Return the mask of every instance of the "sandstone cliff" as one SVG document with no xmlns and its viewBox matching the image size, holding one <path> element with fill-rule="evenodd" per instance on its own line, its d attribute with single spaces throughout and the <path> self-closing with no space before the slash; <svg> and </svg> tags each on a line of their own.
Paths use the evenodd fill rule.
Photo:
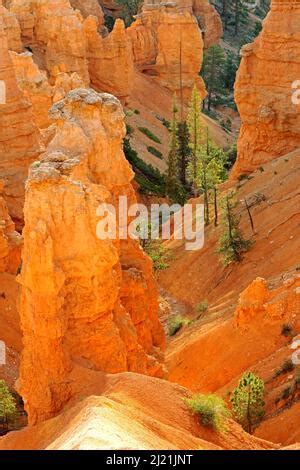
<svg viewBox="0 0 300 470">
<path fill-rule="evenodd" d="M 5 7 L 2 0 L 0 0 L 0 15 L 3 21 L 3 25 L 7 38 L 8 44 L 8 48 L 17 52 L 22 52 L 23 46 L 21 40 L 21 33 L 19 24 L 17 19 L 15 15 L 7 9 Z"/>
<path fill-rule="evenodd" d="M 14 221 L 21 225 L 23 218 L 24 188 L 24 183 L 27 176 L 28 165 L 37 157 L 40 151 L 40 138 L 38 129 L 33 119 L 32 108 L 30 103 L 26 98 L 18 86 L 12 61 L 9 53 L 7 37 L 4 30 L 2 17 L 0 17 L 0 79 L 4 85 L 5 92 L 4 103 L 0 105 L 0 171 L 4 184 L 3 195 L 8 206 L 9 212 Z"/>
<path fill-rule="evenodd" d="M 209 0 L 193 0 L 193 4 L 192 6 L 193 12 L 197 19 L 200 25 L 202 31 L 204 43 L 204 47 L 207 48 L 215 44 L 219 41 L 222 36 L 223 32 L 223 28 L 221 19 L 214 7 L 210 4 Z"/>
<path fill-rule="evenodd" d="M 196 18 L 188 11 L 179 12 L 172 4 L 170 6 L 145 4 L 142 12 L 127 31 L 132 42 L 134 61 L 140 71 L 152 77 L 165 87 L 178 94 L 182 86 L 184 97 L 188 97 L 195 82 L 199 85 L 203 95 L 205 94 L 205 86 L 198 76 L 203 61 L 203 39 Z"/>
<path fill-rule="evenodd" d="M 21 254 L 22 238 L 20 234 L 15 231 L 15 226 L 8 212 L 7 206 L 3 197 L 2 196 L 3 187 L 3 183 L 4 182 L 0 181 L 0 273 L 7 272 L 7 273 L 16 274 L 21 262 Z"/>
<path fill-rule="evenodd" d="M 124 102 L 131 92 L 133 84 L 133 80 L 134 68 L 131 43 L 127 35 L 123 21 L 119 19 L 116 20 L 113 31 L 109 35 L 102 37 L 98 32 L 98 23 L 94 17 L 89 17 L 84 24 L 87 41 L 87 53 L 91 83 L 96 90 L 112 93 Z"/>
<path fill-rule="evenodd" d="M 69 377 L 74 367 L 79 366 L 109 372 L 131 371 L 158 376 L 163 376 L 160 348 L 164 345 L 164 334 L 157 316 L 157 296 L 155 283 L 152 276 L 152 265 L 136 241 L 99 240 L 96 235 L 97 220 L 96 211 L 100 203 L 107 202 L 117 205 L 119 195 L 127 195 L 130 202 L 136 199 L 131 183 L 133 174 L 123 154 L 122 142 L 125 132 L 122 109 L 118 101 L 110 95 L 100 95 L 91 90 L 79 89 L 69 93 L 65 99 L 52 107 L 51 116 L 57 123 L 56 133 L 41 161 L 32 166 L 26 189 L 23 265 L 20 281 L 22 286 L 21 303 L 21 321 L 24 338 L 24 346 L 20 376 L 20 389 L 31 424 L 43 420 L 56 414 L 74 393 L 74 385 Z M 34 366 L 35 374 L 30 373 Z"/>
<path fill-rule="evenodd" d="M 272 0 L 271 10 L 264 22 L 262 32 L 254 42 L 243 47 L 241 53 L 242 59 L 235 86 L 235 97 L 241 117 L 242 123 L 238 144 L 238 159 L 231 176 L 236 177 L 241 174 L 250 172 L 267 161 L 300 147 L 300 106 L 292 102 L 292 84 L 300 78 L 300 33 L 299 29 L 300 19 L 300 5 L 297 0 L 284 1 Z"/>
<path fill-rule="evenodd" d="M 83 19 L 79 11 L 72 8 L 68 0 L 12 0 L 10 8 L 10 12 L 14 12 L 20 23 L 23 44 L 31 49 L 35 54 L 39 63 L 40 67 L 46 69 L 50 75 L 50 78 L 54 81 L 60 71 L 70 73 L 77 72 L 88 86 L 89 82 L 88 67 L 86 57 L 86 48 L 85 37 L 83 29 Z"/>
<path fill-rule="evenodd" d="M 98 19 L 99 25 L 101 28 L 104 24 L 104 17 L 102 9 L 98 1 L 99 0 L 88 0 L 90 1 L 82 0 L 70 0 L 71 6 L 75 9 L 79 9 L 82 14 L 84 18 L 90 16 L 94 16 Z"/>
</svg>

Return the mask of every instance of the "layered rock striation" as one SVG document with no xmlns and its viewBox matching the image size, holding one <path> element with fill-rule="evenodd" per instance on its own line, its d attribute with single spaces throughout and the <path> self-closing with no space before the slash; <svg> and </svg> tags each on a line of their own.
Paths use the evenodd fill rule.
<svg viewBox="0 0 300 470">
<path fill-rule="evenodd" d="M 117 208 L 120 195 L 127 197 L 128 203 L 135 202 L 135 194 L 131 184 L 133 173 L 124 156 L 122 149 L 122 140 L 125 134 L 124 116 L 119 101 L 111 95 L 99 94 L 89 89 L 78 89 L 70 92 L 65 99 L 55 104 L 49 113 L 56 123 L 56 132 L 40 162 L 33 163 L 26 188 L 23 266 L 20 281 L 22 287 L 20 306 L 21 321 L 24 339 L 19 388 L 24 400 L 30 423 L 42 421 L 58 413 L 74 393 L 75 385 L 71 378 L 75 368 L 83 368 L 114 373 L 124 371 L 132 371 L 160 377 L 164 375 L 161 349 L 164 345 L 164 333 L 157 316 L 157 293 L 150 260 L 143 252 L 136 240 L 102 240 L 97 237 L 97 208 L 104 203 L 111 203 Z M 84 379 L 77 376 L 76 383 Z"/>
<path fill-rule="evenodd" d="M 235 86 L 235 98 L 240 113 L 242 124 L 238 144 L 238 158 L 232 174 L 234 178 L 244 173 L 249 173 L 267 161 L 285 154 L 300 147 L 300 105 L 296 95 L 296 82 L 300 80 L 300 3 L 295 0 L 286 1 L 272 0 L 271 9 L 263 24 L 263 30 L 254 43 L 246 45 L 241 50 L 242 59 Z"/>
<path fill-rule="evenodd" d="M 1 177 L 4 183 L 3 196 L 7 204 L 9 212 L 14 221 L 19 225 L 22 223 L 23 217 L 24 189 L 24 183 L 27 176 L 28 166 L 39 154 L 41 150 L 39 131 L 34 121 L 31 103 L 25 96 L 18 86 L 14 68 L 8 48 L 8 40 L 1 15 L 0 18 L 0 70 L 1 92 L 0 117 L 0 171 Z"/>
<path fill-rule="evenodd" d="M 15 230 L 15 226 L 8 212 L 8 209 L 5 201 L 2 195 L 3 189 L 3 183 L 4 182 L 0 181 L 0 273 L 7 272 L 5 273 L 16 274 L 20 266 L 21 258 L 22 236 Z"/>
<path fill-rule="evenodd" d="M 137 16 L 136 20 L 127 31 L 132 43 L 134 62 L 140 71 L 152 77 L 165 87 L 169 89 L 174 93 L 179 93 L 182 88 L 185 97 L 188 97 L 196 81 L 204 96 L 205 88 L 198 75 L 202 65 L 203 55 L 203 38 L 196 18 L 189 10 L 179 11 L 174 4 L 160 4 L 150 5 L 146 3 L 141 14 Z"/>
</svg>

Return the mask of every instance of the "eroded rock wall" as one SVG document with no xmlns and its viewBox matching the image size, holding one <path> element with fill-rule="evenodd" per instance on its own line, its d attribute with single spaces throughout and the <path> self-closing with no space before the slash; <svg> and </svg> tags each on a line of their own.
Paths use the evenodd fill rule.
<svg viewBox="0 0 300 470">
<path fill-rule="evenodd" d="M 78 89 L 70 92 L 65 99 L 55 104 L 50 113 L 57 126 L 55 135 L 41 161 L 32 165 L 26 187 L 23 265 L 20 281 L 22 288 L 20 307 L 24 343 L 19 386 L 31 423 L 42 421 L 58 413 L 75 391 L 70 375 L 76 366 L 108 372 L 132 371 L 155 376 L 164 376 L 161 349 L 164 345 L 164 333 L 157 316 L 157 294 L 152 272 L 152 264 L 135 240 L 100 240 L 96 234 L 98 219 L 96 212 L 100 203 L 110 203 L 117 207 L 119 195 L 127 196 L 129 203 L 135 201 L 135 194 L 131 184 L 133 173 L 124 156 L 122 148 L 122 140 L 125 134 L 124 115 L 119 101 L 111 95 L 99 94 L 92 90 Z"/>
<path fill-rule="evenodd" d="M 182 87 L 185 98 L 189 96 L 196 81 L 204 96 L 205 88 L 198 75 L 202 65 L 203 55 L 203 38 L 196 17 L 188 11 L 179 11 L 173 6 L 156 5 L 152 6 L 145 4 L 142 12 L 127 31 L 132 43 L 134 60 L 139 70 L 155 79 L 163 86 L 178 94 Z"/>
<path fill-rule="evenodd" d="M 238 158 L 232 174 L 234 178 L 243 173 L 249 173 L 264 163 L 300 147 L 300 105 L 293 102 L 292 98 L 294 91 L 291 84 L 300 79 L 300 3 L 295 0 L 286 1 L 272 0 L 271 9 L 263 24 L 263 30 L 254 43 L 246 45 L 241 50 L 242 59 L 235 86 L 235 98 L 241 117 L 242 124 L 238 144 Z"/>
<path fill-rule="evenodd" d="M 8 206 L 9 212 L 12 218 L 18 225 L 22 223 L 23 217 L 24 189 L 24 183 L 27 176 L 28 166 L 39 154 L 41 150 L 39 130 L 34 122 L 31 103 L 27 100 L 22 91 L 18 88 L 15 72 L 8 48 L 8 39 L 4 28 L 2 16 L 0 16 L 0 78 L 4 92 L 0 106 L 0 173 L 4 183 L 3 195 Z"/>
</svg>

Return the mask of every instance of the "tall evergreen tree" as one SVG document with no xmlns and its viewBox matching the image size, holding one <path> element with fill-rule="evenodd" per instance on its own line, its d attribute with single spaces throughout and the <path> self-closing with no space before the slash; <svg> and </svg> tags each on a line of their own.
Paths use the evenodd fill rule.
<svg viewBox="0 0 300 470">
<path fill-rule="evenodd" d="M 224 82 L 223 78 L 225 62 L 225 53 L 219 45 L 213 45 L 205 52 L 201 75 L 203 77 L 208 93 L 205 102 L 207 105 L 207 109 L 210 111 L 214 99 L 224 92 Z"/>
<path fill-rule="evenodd" d="M 179 174 L 180 180 L 183 186 L 186 186 L 187 182 L 187 170 L 189 159 L 191 154 L 191 150 L 189 144 L 190 140 L 188 124 L 184 119 L 183 121 L 179 122 L 178 125 L 177 135 L 178 139 L 178 160 Z"/>
<path fill-rule="evenodd" d="M 187 121 L 190 137 L 190 149 L 191 151 L 188 166 L 188 177 L 190 182 L 192 186 L 192 191 L 195 198 L 198 194 L 198 183 L 199 171 L 201 163 L 201 149 L 203 142 L 203 128 L 201 120 L 201 114 L 202 102 L 200 94 L 198 88 L 194 85 L 191 98 L 189 105 L 189 109 Z"/>
<path fill-rule="evenodd" d="M 264 383 L 262 379 L 251 372 L 248 372 L 243 375 L 238 384 L 231 397 L 231 402 L 235 416 L 246 431 L 252 434 L 253 426 L 263 417 L 265 404 L 263 400 L 264 390 Z"/>
<path fill-rule="evenodd" d="M 121 17 L 124 19 L 126 26 L 129 26 L 134 20 L 134 16 L 138 13 L 143 1 L 144 0 L 116 0 L 116 3 L 122 7 Z"/>
<path fill-rule="evenodd" d="M 245 239 L 239 227 L 240 221 L 240 217 L 236 213 L 237 202 L 233 191 L 225 196 L 223 203 L 224 214 L 223 221 L 224 230 L 221 236 L 218 252 L 223 256 L 224 265 L 228 265 L 233 262 L 237 262 L 241 261 L 243 253 L 249 250 L 251 246 L 251 241 Z"/>
<path fill-rule="evenodd" d="M 178 153 L 177 122 L 177 113 L 178 111 L 175 99 L 174 98 L 173 107 L 173 111 L 172 118 L 170 126 L 170 134 L 169 151 L 167 164 L 168 164 L 167 172 L 166 185 L 166 193 L 172 200 L 176 200 L 176 196 L 178 188 Z"/>
<path fill-rule="evenodd" d="M 234 26 L 234 33 L 236 37 L 240 32 L 240 30 L 241 24 L 246 22 L 248 18 L 249 15 L 247 6 L 245 4 L 245 0 L 233 0 L 233 4 Z"/>
</svg>

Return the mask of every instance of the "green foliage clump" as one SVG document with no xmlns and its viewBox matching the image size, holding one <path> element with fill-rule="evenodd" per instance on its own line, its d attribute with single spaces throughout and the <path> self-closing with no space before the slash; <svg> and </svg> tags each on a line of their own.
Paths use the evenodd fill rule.
<svg viewBox="0 0 300 470">
<path fill-rule="evenodd" d="M 170 336 L 174 336 L 187 322 L 187 321 L 179 315 L 171 317 L 168 321 L 168 335 Z"/>
<path fill-rule="evenodd" d="M 146 163 L 140 158 L 135 150 L 131 146 L 129 138 L 128 137 L 124 139 L 124 151 L 126 158 L 133 167 L 136 174 L 135 178 L 140 186 L 140 191 L 146 194 L 151 193 L 160 196 L 165 196 L 165 177 L 161 174 L 159 170 L 150 165 Z"/>
<path fill-rule="evenodd" d="M 155 156 L 156 157 L 160 159 L 164 158 L 163 157 L 162 153 L 154 147 L 152 146 L 148 146 L 147 148 L 148 152 Z"/>
<path fill-rule="evenodd" d="M 144 244 L 143 247 L 145 251 L 152 260 L 153 262 L 153 267 L 155 271 L 160 271 L 168 268 L 169 266 L 170 255 L 169 254 L 163 245 L 162 241 L 159 239 L 154 240 L 150 239 L 147 239 Z"/>
<path fill-rule="evenodd" d="M 127 138 L 128 138 L 132 137 L 134 133 L 134 129 L 130 124 L 126 124 L 126 132 Z"/>
<path fill-rule="evenodd" d="M 262 379 L 251 372 L 246 372 L 241 378 L 237 386 L 233 392 L 230 400 L 231 402 L 234 414 L 239 422 L 247 432 L 252 433 L 253 427 L 256 424 L 264 417 L 264 408 L 265 404 L 263 399 L 264 393 L 264 382 Z"/>
<path fill-rule="evenodd" d="M 7 427 L 8 423 L 14 418 L 17 412 L 16 402 L 5 381 L 4 380 L 0 380 L 0 423 L 5 426 Z"/>
<path fill-rule="evenodd" d="M 205 300 L 204 300 L 198 304 L 197 303 L 196 310 L 197 312 L 202 313 L 206 312 L 208 309 L 209 304 L 206 298 Z"/>
<path fill-rule="evenodd" d="M 248 251 L 252 245 L 251 241 L 245 239 L 239 227 L 240 220 L 240 216 L 237 215 L 235 211 L 238 202 L 234 198 L 234 193 L 232 192 L 227 195 L 223 201 L 224 210 L 223 223 L 224 229 L 219 241 L 218 253 L 221 254 L 224 265 L 227 266 L 233 262 L 240 262 L 242 258 L 242 254 Z"/>
<path fill-rule="evenodd" d="M 225 152 L 225 160 L 224 165 L 227 170 L 230 170 L 233 166 L 237 158 L 237 144 L 236 141 L 233 145 L 228 148 Z"/>
<path fill-rule="evenodd" d="M 216 104 L 216 100 L 219 94 L 222 94 L 224 87 L 223 72 L 225 64 L 226 57 L 224 52 L 219 45 L 212 45 L 204 54 L 204 58 L 201 73 L 207 88 L 207 97 L 205 101 L 208 111 L 210 111 L 212 104 Z"/>
<path fill-rule="evenodd" d="M 138 13 L 142 4 L 143 0 L 116 0 L 116 3 L 122 8 L 120 16 L 124 21 L 126 26 L 130 26 L 130 25 L 134 20 L 135 15 Z"/>
<path fill-rule="evenodd" d="M 150 139 L 159 144 L 161 144 L 161 140 L 147 128 L 143 127 L 138 127 L 139 131 L 141 132 L 145 135 Z"/>
<path fill-rule="evenodd" d="M 226 420 L 231 416 L 230 412 L 227 408 L 223 399 L 218 396 L 214 394 L 195 394 L 192 398 L 184 400 L 189 408 L 194 414 L 198 415 L 201 423 L 205 426 L 211 427 L 213 429 L 218 432 L 226 430 Z"/>
</svg>

